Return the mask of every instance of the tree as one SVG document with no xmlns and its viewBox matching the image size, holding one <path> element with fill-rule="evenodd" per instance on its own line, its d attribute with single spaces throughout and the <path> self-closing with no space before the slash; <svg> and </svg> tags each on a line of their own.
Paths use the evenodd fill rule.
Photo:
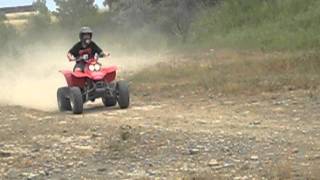
<svg viewBox="0 0 320 180">
<path fill-rule="evenodd" d="M 47 15 L 47 17 L 50 13 L 49 10 L 46 5 L 46 0 L 37 0 L 35 1 L 34 1 L 33 5 L 35 8 L 39 13 L 39 14 L 43 15 Z"/>
<path fill-rule="evenodd" d="M 182 40 L 182 41 L 186 41 L 187 37 L 189 33 L 190 26 L 193 20 L 196 15 L 201 9 L 206 7 L 215 5 L 219 0 L 105 0 L 105 4 L 109 6 L 110 9 L 113 14 L 113 19 L 120 24 L 126 26 L 141 28 L 145 25 L 149 26 L 153 26 L 159 31 L 169 36 L 178 38 Z"/>
<path fill-rule="evenodd" d="M 30 16 L 29 21 L 26 28 L 25 33 L 27 39 L 32 38 L 39 38 L 39 35 L 44 34 L 44 32 L 47 32 L 50 27 L 51 23 L 51 15 L 49 10 L 46 5 L 46 0 L 36 0 L 33 4 L 33 5 L 38 13 L 36 15 L 32 16 Z"/>
<path fill-rule="evenodd" d="M 61 25 L 65 27 L 77 27 L 83 25 L 89 25 L 93 24 L 97 15 L 98 9 L 96 5 L 94 4 L 95 0 L 55 0 L 55 2 L 57 6 L 58 7 L 56 12 L 54 13 L 57 17 Z"/>
<path fill-rule="evenodd" d="M 0 12 L 0 25 L 2 22 L 3 24 L 6 19 L 6 17 L 4 13 Z"/>
<path fill-rule="evenodd" d="M 17 38 L 17 34 L 15 29 L 11 26 L 5 23 L 6 17 L 4 14 L 0 13 L 0 41 L 2 45 L 2 49 L 0 53 L 0 57 L 4 55 L 7 56 L 12 54 L 15 53 L 14 46 L 12 45 L 13 39 Z"/>
</svg>

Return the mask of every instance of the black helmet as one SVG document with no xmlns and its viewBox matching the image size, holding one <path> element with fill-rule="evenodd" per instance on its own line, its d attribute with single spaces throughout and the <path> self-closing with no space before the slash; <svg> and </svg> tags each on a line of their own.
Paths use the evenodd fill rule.
<svg viewBox="0 0 320 180">
<path fill-rule="evenodd" d="M 93 32 L 91 28 L 89 27 L 82 27 L 80 30 L 79 36 L 80 40 L 83 40 L 83 35 L 86 34 L 90 34 L 92 39 L 93 33 Z"/>
</svg>

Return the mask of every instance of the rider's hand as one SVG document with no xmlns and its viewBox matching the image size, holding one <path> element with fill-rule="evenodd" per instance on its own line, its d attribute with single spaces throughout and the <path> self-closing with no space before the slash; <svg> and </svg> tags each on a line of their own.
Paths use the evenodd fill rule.
<svg viewBox="0 0 320 180">
<path fill-rule="evenodd" d="M 86 54 L 81 56 L 75 61 L 87 61 L 89 59 L 89 55 Z"/>
<path fill-rule="evenodd" d="M 67 56 L 69 60 L 70 61 L 76 61 L 76 58 L 70 53 L 69 52 Z"/>
<path fill-rule="evenodd" d="M 82 56 L 83 60 L 86 61 L 89 59 L 89 55 L 87 54 L 86 54 Z"/>
<path fill-rule="evenodd" d="M 98 56 L 100 57 L 98 58 L 102 58 L 106 57 L 106 54 L 103 52 L 101 52 Z"/>
<path fill-rule="evenodd" d="M 110 53 L 101 52 L 99 55 L 100 58 L 109 57 L 110 55 Z"/>
</svg>

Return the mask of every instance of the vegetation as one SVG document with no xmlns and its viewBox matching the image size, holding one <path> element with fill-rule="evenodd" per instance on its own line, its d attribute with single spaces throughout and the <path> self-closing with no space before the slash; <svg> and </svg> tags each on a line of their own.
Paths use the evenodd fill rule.
<svg viewBox="0 0 320 180">
<path fill-rule="evenodd" d="M 266 1 L 256 0 L 225 0 L 217 6 L 212 7 L 202 12 L 193 25 L 193 38 L 194 43 L 199 44 L 203 47 L 211 46 L 218 47 L 224 47 L 252 49 L 273 50 L 302 50 L 319 49 L 320 45 L 320 38 L 319 34 L 320 26 L 319 22 L 320 18 L 320 2 L 317 0 L 307 0 L 303 1 L 297 0 L 270 0 Z"/>
<path fill-rule="evenodd" d="M 11 36 L 5 35 L 13 42 L 18 40 L 23 42 L 18 44 L 18 46 L 28 46 L 31 38 L 33 42 L 46 40 L 46 42 L 54 40 L 58 32 L 63 32 L 59 34 L 61 39 L 70 39 L 70 37 L 76 37 L 79 27 L 85 25 L 92 26 L 99 38 L 107 38 L 110 46 L 119 47 L 124 51 L 148 50 L 161 49 L 181 44 L 186 42 L 189 32 L 190 26 L 196 15 L 200 10 L 200 7 L 212 6 L 216 0 L 200 0 L 202 1 L 186 0 L 182 1 L 176 0 L 134 0 L 130 1 L 124 0 L 119 0 L 107 1 L 110 7 L 110 11 L 101 12 L 95 4 L 93 0 L 54 0 L 57 6 L 57 10 L 51 13 L 45 5 L 47 0 L 36 0 L 35 5 L 39 13 L 36 16 L 30 17 L 30 20 L 26 27 L 20 32 Z M 57 19 L 54 21 L 51 19 Z"/>
<path fill-rule="evenodd" d="M 320 67 L 319 54 L 315 52 L 313 53 L 268 53 L 244 51 L 233 51 L 215 51 L 207 53 L 198 53 L 193 55 L 168 57 L 170 63 L 161 63 L 152 68 L 147 68 L 131 77 L 134 88 L 138 88 L 136 92 L 141 92 L 149 91 L 153 93 L 172 96 L 175 91 L 179 94 L 184 93 L 201 91 L 227 94 L 231 95 L 238 94 L 254 95 L 263 92 L 273 92 L 285 90 L 295 90 L 299 89 L 310 90 L 311 93 L 318 88 L 318 83 L 320 80 Z M 188 91 L 181 91 L 181 89 L 188 89 Z"/>
<path fill-rule="evenodd" d="M 304 1 L 296 0 L 270 0 L 266 1 L 256 0 L 203 0 L 199 1 L 191 0 L 134 0 L 130 1 L 124 0 L 111 0 L 104 2 L 110 6 L 110 11 L 98 13 L 98 9 L 93 0 L 55 0 L 58 7 L 55 12 L 49 12 L 45 5 L 46 0 L 36 0 L 35 5 L 40 13 L 36 17 L 31 17 L 31 21 L 27 27 L 27 32 L 21 34 L 26 37 L 30 37 L 34 39 L 33 34 L 40 31 L 37 35 L 41 34 L 46 37 L 58 29 L 69 37 L 72 32 L 76 32 L 80 26 L 85 25 L 93 26 L 104 37 L 109 37 L 111 42 L 117 42 L 117 45 L 129 49 L 135 49 L 138 44 L 149 50 L 161 47 L 186 46 L 197 47 L 201 49 L 214 47 L 219 48 L 237 48 L 271 50 L 304 50 L 317 49 L 320 45 L 319 35 L 320 25 L 318 22 L 320 18 L 320 2 L 316 0 L 308 0 Z M 1 27 L 0 33 L 13 32 L 3 25 Z M 53 23 L 51 20 L 53 14 L 58 20 Z M 8 34 L 0 36 L 12 39 Z M 5 18 L 0 18 L 2 22 Z M 17 37 L 16 33 L 13 37 Z"/>
</svg>

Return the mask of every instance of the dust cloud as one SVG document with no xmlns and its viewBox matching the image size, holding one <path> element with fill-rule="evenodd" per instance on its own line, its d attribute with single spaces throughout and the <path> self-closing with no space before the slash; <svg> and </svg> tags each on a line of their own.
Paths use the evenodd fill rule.
<svg viewBox="0 0 320 180">
<path fill-rule="evenodd" d="M 65 42 L 52 45 L 35 45 L 25 50 L 21 58 L 15 62 L 11 63 L 5 61 L 13 61 L 9 58 L 0 59 L 3 63 L 0 68 L 0 82 L 1 86 L 0 91 L 0 105 L 15 105 L 46 111 L 57 111 L 57 106 L 56 93 L 58 88 L 66 85 L 64 77 L 59 71 L 62 70 L 72 70 L 74 63 L 67 60 L 66 55 L 67 50 L 75 43 Z M 150 57 L 150 55 L 132 55 L 128 56 L 118 53 L 113 54 L 111 51 L 111 57 L 104 59 L 100 59 L 100 61 L 104 66 L 115 65 L 119 67 L 121 73 L 126 72 L 132 72 L 153 64 L 159 62 L 159 58 L 155 56 Z"/>
</svg>

